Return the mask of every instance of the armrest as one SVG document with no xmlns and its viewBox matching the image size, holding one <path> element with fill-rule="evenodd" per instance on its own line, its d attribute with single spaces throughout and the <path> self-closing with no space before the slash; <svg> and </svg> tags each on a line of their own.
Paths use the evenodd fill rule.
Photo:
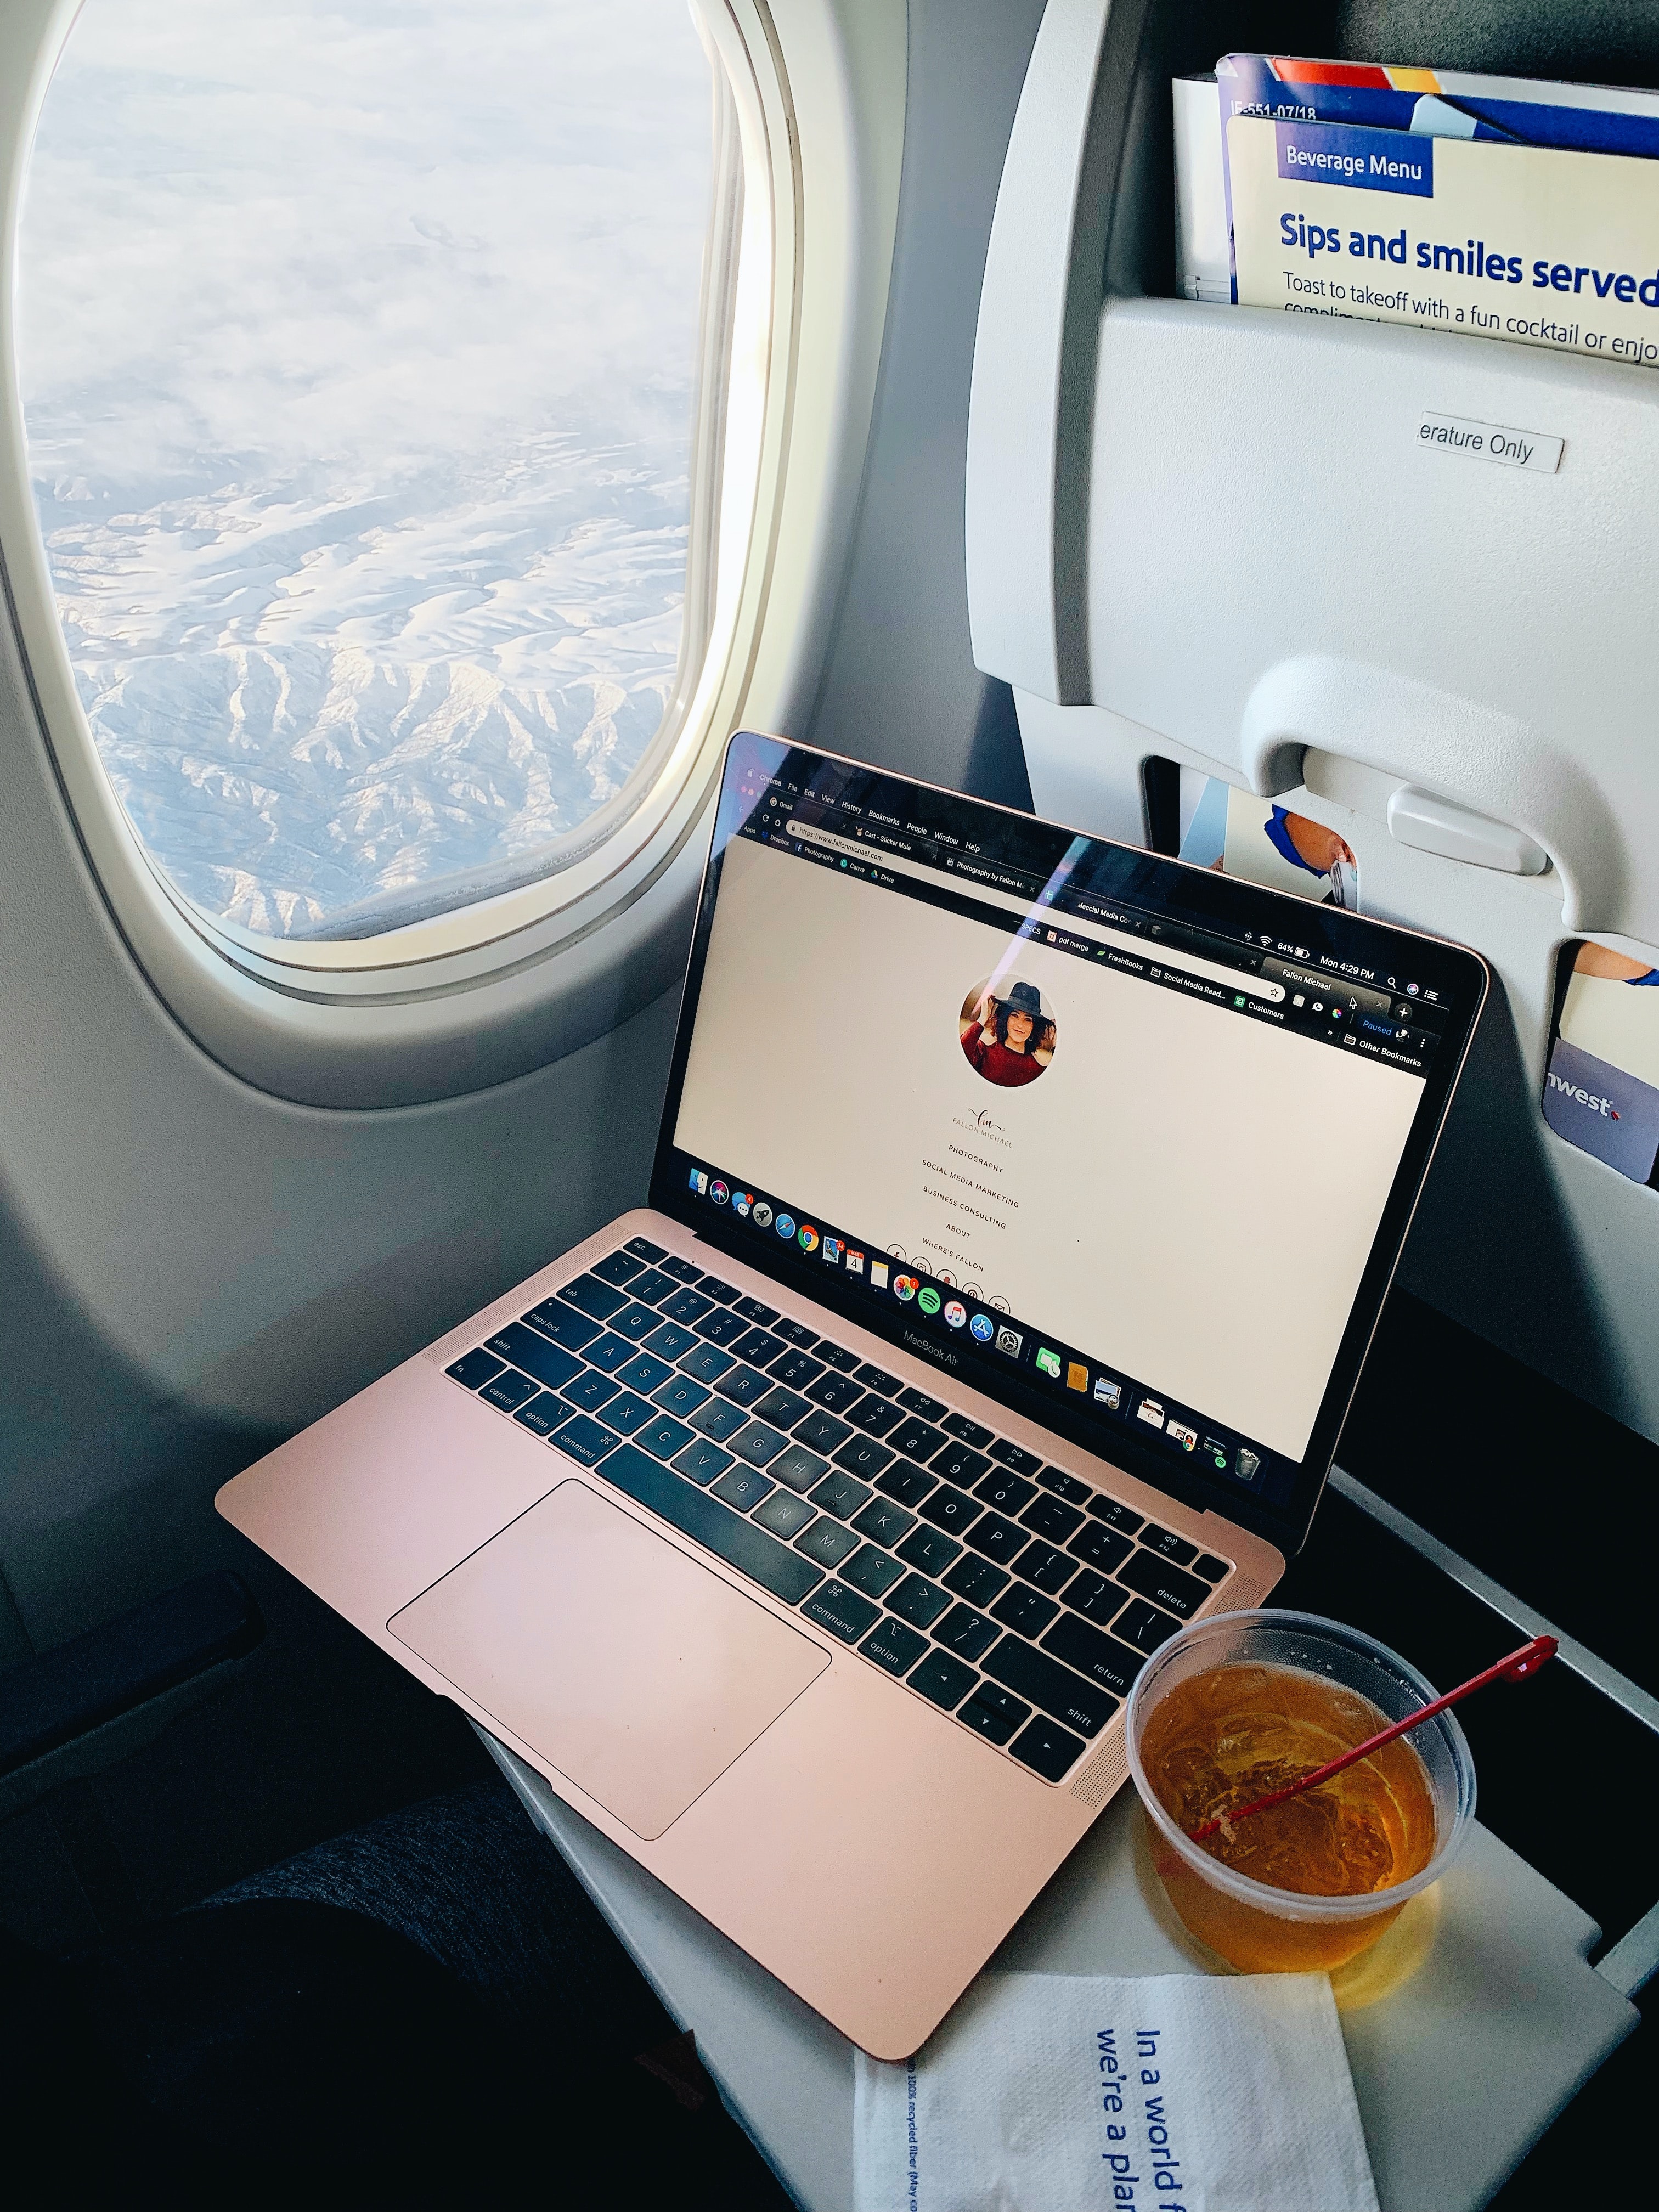
<svg viewBox="0 0 1659 2212">
<path fill-rule="evenodd" d="M 221 1663 L 252 1650 L 264 1637 L 264 1622 L 246 1585 L 236 1575 L 220 1570 L 180 1586 L 0 1675 L 0 1778 L 4 1777 Z"/>
</svg>

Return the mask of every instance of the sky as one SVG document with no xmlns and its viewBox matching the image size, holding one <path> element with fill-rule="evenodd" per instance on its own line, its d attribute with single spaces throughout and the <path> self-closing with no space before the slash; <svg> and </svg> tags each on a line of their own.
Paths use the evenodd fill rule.
<svg viewBox="0 0 1659 2212">
<path fill-rule="evenodd" d="M 450 7 L 397 0 L 88 0 L 49 91 L 29 173 L 19 250 L 19 362 L 38 507 L 78 687 L 110 777 L 145 846 L 189 897 L 251 929 L 319 934 L 357 907 L 534 852 L 618 791 L 659 724 L 678 656 L 702 258 L 710 196 L 710 70 L 683 0 L 471 0 Z"/>
</svg>

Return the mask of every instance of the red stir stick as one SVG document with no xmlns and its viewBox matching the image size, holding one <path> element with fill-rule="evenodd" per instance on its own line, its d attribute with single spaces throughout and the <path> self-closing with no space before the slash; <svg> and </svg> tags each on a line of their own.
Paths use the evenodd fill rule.
<svg viewBox="0 0 1659 2212">
<path fill-rule="evenodd" d="M 1271 1808 L 1329 1779 L 1479 1690 L 1500 1679 L 1515 1681 L 1528 1678 L 1558 1651 L 1557 1639 L 1544 1635 L 1535 1638 L 1444 1695 L 1294 1782 L 1235 1812 L 1215 1816 L 1188 1832 L 1190 1840 L 1199 1842 L 1218 1832 L 1225 1820 L 1229 1826 Z"/>
</svg>

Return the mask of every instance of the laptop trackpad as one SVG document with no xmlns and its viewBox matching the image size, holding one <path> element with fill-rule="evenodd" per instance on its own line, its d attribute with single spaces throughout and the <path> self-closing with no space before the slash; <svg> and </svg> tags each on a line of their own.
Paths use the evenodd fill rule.
<svg viewBox="0 0 1659 2212">
<path fill-rule="evenodd" d="M 392 1618 L 389 1631 L 508 1731 L 646 1841 L 660 1835 L 830 1662 L 827 1651 L 574 1478 L 560 1486 Z"/>
</svg>

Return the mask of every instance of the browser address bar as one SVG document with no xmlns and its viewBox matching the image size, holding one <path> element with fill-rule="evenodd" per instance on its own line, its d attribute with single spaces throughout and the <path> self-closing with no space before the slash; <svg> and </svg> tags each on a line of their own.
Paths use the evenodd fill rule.
<svg viewBox="0 0 1659 2212">
<path fill-rule="evenodd" d="M 881 846 L 860 842 L 792 817 L 787 826 L 789 836 L 823 849 L 879 865 L 890 872 L 946 888 L 1025 919 L 1035 913 L 1052 911 L 1055 924 L 1088 940 L 1155 961 L 1162 968 L 1191 975 L 1272 1003 L 1281 1003 L 1286 996 L 1285 987 L 1248 972 L 1147 941 L 1082 919 L 1072 913 L 1043 908 L 1036 903 L 891 853 Z"/>
</svg>

